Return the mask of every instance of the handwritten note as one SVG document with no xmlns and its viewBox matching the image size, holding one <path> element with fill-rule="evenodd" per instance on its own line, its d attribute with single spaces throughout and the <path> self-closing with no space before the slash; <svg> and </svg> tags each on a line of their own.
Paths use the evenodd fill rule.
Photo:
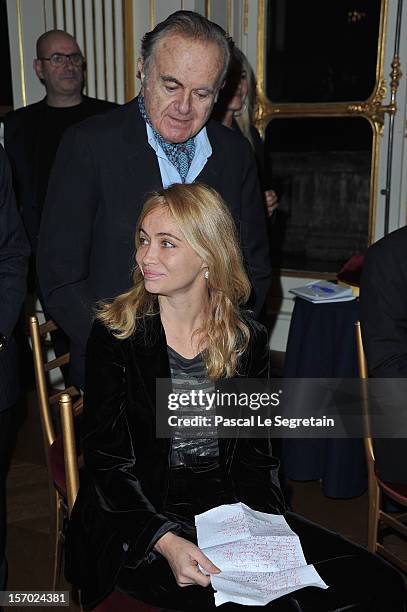
<svg viewBox="0 0 407 612">
<path fill-rule="evenodd" d="M 277 598 L 306 586 L 328 588 L 312 565 L 307 565 L 298 536 L 291 530 L 284 517 L 255 511 L 241 502 L 217 507 L 195 517 L 199 546 L 210 560 L 221 569 L 221 574 L 211 576 L 212 585 L 215 590 L 215 602 L 216 606 L 229 601 L 246 605 L 263 605 Z"/>
</svg>

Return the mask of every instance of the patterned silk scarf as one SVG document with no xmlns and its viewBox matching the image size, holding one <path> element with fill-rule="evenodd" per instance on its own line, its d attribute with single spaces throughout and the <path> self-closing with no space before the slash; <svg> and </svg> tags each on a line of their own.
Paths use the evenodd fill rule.
<svg viewBox="0 0 407 612">
<path fill-rule="evenodd" d="M 155 131 L 146 112 L 144 104 L 144 98 L 140 93 L 138 100 L 140 112 L 145 122 L 149 124 L 153 132 L 154 137 L 163 150 L 168 159 L 178 171 L 181 177 L 182 183 L 185 183 L 191 164 L 195 154 L 195 141 L 193 137 L 182 143 L 169 143 L 163 139 L 159 133 Z"/>
</svg>

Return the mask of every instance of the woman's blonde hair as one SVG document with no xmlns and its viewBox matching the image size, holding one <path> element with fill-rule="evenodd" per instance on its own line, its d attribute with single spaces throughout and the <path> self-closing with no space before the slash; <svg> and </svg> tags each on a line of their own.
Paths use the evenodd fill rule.
<svg viewBox="0 0 407 612">
<path fill-rule="evenodd" d="M 254 143 L 250 127 L 254 122 L 254 115 L 256 100 L 256 79 L 252 68 L 246 56 L 238 47 L 234 47 L 233 54 L 233 60 L 240 68 L 240 75 L 245 71 L 248 89 L 247 97 L 245 103 L 241 112 L 235 115 L 235 119 L 242 133 L 249 141 L 252 147 L 254 148 Z"/>
<path fill-rule="evenodd" d="M 254 73 L 248 60 L 244 54 L 238 47 L 234 46 L 232 53 L 228 71 L 224 85 L 220 90 L 218 100 L 215 106 L 212 114 L 213 118 L 223 123 L 229 108 L 229 104 L 235 95 L 244 72 L 247 83 L 247 95 L 240 110 L 233 113 L 233 118 L 237 123 L 242 133 L 249 141 L 254 150 L 254 144 L 251 127 L 254 123 L 254 119 L 256 103 L 256 81 Z"/>
<path fill-rule="evenodd" d="M 140 229 L 147 215 L 158 208 L 167 209 L 173 221 L 181 231 L 186 241 L 205 262 L 208 267 L 208 277 L 207 282 L 209 302 L 208 310 L 203 327 L 195 332 L 202 338 L 203 354 L 208 376 L 215 379 L 222 376 L 231 377 L 236 373 L 238 357 L 246 350 L 250 335 L 248 327 L 241 317 L 240 308 L 249 298 L 251 287 L 244 269 L 234 223 L 228 208 L 216 191 L 202 184 L 196 183 L 188 185 L 176 184 L 164 190 L 152 193 L 146 200 L 137 225 L 135 241 L 137 249 L 140 243 Z M 118 339 L 128 338 L 133 332 L 140 321 L 159 312 L 158 296 L 146 291 L 141 270 L 137 265 L 133 274 L 133 287 L 127 292 L 118 296 L 113 302 L 101 304 L 96 315 L 106 326 L 110 328 Z"/>
</svg>

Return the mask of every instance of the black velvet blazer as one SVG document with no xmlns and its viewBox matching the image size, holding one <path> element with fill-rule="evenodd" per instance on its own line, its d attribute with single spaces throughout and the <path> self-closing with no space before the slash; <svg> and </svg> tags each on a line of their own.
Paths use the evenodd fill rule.
<svg viewBox="0 0 407 612">
<path fill-rule="evenodd" d="M 99 321 L 94 323 L 87 347 L 85 395 L 83 425 L 83 445 L 85 464 L 80 489 L 67 531 L 66 552 L 66 578 L 81 589 L 83 606 L 94 605 L 112 590 L 124 559 L 135 567 L 146 559 L 158 538 L 170 529 L 190 539 L 193 525 L 173 522 L 166 517 L 163 507 L 167 489 L 169 470 L 170 440 L 155 438 L 155 419 L 156 378 L 170 378 L 166 340 L 160 316 L 148 317 L 130 338 L 118 341 Z M 258 510 L 283 514 L 285 507 L 277 476 L 278 460 L 271 455 L 269 439 L 219 439 L 220 462 L 228 484 L 229 503 L 241 501 Z M 267 331 L 257 322 L 247 320 L 252 334 L 250 343 L 239 364 L 239 376 L 265 378 L 268 374 L 269 353 Z"/>
</svg>

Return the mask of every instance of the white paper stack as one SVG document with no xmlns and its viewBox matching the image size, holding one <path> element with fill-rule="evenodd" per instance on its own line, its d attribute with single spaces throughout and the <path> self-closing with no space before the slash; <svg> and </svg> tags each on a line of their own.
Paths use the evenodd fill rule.
<svg viewBox="0 0 407 612">
<path fill-rule="evenodd" d="M 346 287 L 324 280 L 319 281 L 314 281 L 306 285 L 288 290 L 293 294 L 313 303 L 329 303 L 349 301 L 355 299 L 351 287 Z"/>
<path fill-rule="evenodd" d="M 199 547 L 210 560 L 222 571 L 218 574 L 211 576 L 211 582 L 215 592 L 216 607 L 228 601 L 245 605 L 263 605 L 296 590 L 309 586 L 328 588 L 312 565 L 307 565 L 298 536 L 291 530 L 284 517 L 255 511 L 243 503 L 237 503 L 217 507 L 195 517 Z"/>
</svg>

